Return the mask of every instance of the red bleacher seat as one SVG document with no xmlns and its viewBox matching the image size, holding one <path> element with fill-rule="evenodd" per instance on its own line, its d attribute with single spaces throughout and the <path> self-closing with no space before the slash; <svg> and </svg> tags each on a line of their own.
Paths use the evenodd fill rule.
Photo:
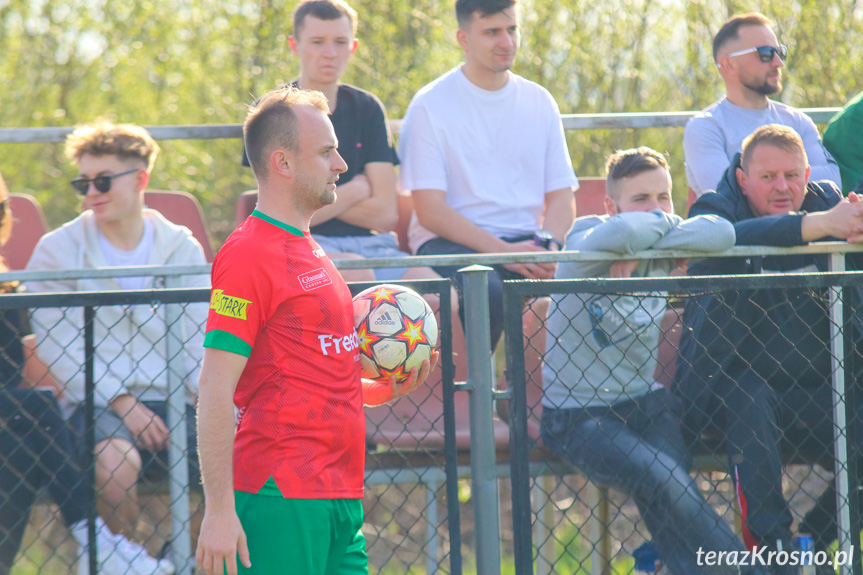
<svg viewBox="0 0 863 575">
<path fill-rule="evenodd" d="M 201 244 L 208 262 L 212 262 L 214 256 L 210 239 L 209 230 L 201 207 L 198 201 L 192 194 L 185 192 L 157 190 L 146 190 L 144 200 L 145 206 L 159 212 L 167 219 L 176 224 L 185 226 L 190 229 L 193 235 Z"/>
<path fill-rule="evenodd" d="M 606 179 L 598 177 L 579 177 L 580 188 L 575 192 L 576 204 L 576 217 L 591 215 L 602 215 L 607 213 L 604 202 L 606 195 Z"/>
<path fill-rule="evenodd" d="M 237 226 L 250 216 L 256 207 L 258 194 L 257 190 L 249 190 L 241 194 L 238 199 L 235 210 L 235 225 Z"/>
<path fill-rule="evenodd" d="M 12 234 L 7 243 L 0 250 L 7 266 L 12 270 L 19 270 L 24 269 L 31 256 L 36 244 L 43 234 L 48 231 L 48 226 L 40 205 L 33 196 L 26 194 L 9 194 L 9 206 L 13 214 L 13 223 Z"/>
</svg>

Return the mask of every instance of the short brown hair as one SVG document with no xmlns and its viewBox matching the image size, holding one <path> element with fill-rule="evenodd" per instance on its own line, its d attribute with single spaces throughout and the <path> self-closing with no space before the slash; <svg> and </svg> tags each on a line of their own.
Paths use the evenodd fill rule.
<svg viewBox="0 0 863 575">
<path fill-rule="evenodd" d="M 243 130 L 245 147 L 250 164 L 256 177 L 266 179 L 268 175 L 267 157 L 274 148 L 283 148 L 287 150 L 296 150 L 298 145 L 297 120 L 295 108 L 304 105 L 312 106 L 325 114 L 330 113 L 326 96 L 319 91 L 303 90 L 289 85 L 272 91 L 264 95 L 250 110 L 244 123 Z"/>
<path fill-rule="evenodd" d="M 615 183 L 623 179 L 633 177 L 644 172 L 660 168 L 669 171 L 669 165 L 664 155 L 646 146 L 616 151 L 608 157 L 606 164 L 606 190 L 608 195 L 614 199 L 617 197 L 617 188 Z"/>
<path fill-rule="evenodd" d="M 145 164 L 148 172 L 152 169 L 160 149 L 158 145 L 145 128 L 132 124 L 113 124 L 107 121 L 103 120 L 78 126 L 66 139 L 65 150 L 66 156 L 77 165 L 85 154 L 96 156 L 116 156 L 122 159 L 131 159 L 138 160 Z"/>
<path fill-rule="evenodd" d="M 497 14 L 517 5 L 517 0 L 457 0 L 455 8 L 458 25 L 462 29 L 466 29 L 472 20 L 475 13 L 478 12 L 480 16 L 484 17 Z"/>
<path fill-rule="evenodd" d="M 770 145 L 790 153 L 801 152 L 804 161 L 808 166 L 808 159 L 803 142 L 799 134 L 793 128 L 777 124 L 768 124 L 758 128 L 743 140 L 741 162 L 743 170 L 747 171 L 754 150 L 761 145 Z"/>
<path fill-rule="evenodd" d="M 772 21 L 762 14 L 754 12 L 745 14 L 732 16 L 722 26 L 714 38 L 713 45 L 713 53 L 714 61 L 718 61 L 719 52 L 724 45 L 731 40 L 739 38 L 739 29 L 745 26 L 764 26 L 772 29 L 773 24 Z"/>
<path fill-rule="evenodd" d="M 298 38 L 304 21 L 307 16 L 312 16 L 321 20 L 336 20 L 346 16 L 350 23 L 352 29 L 352 33 L 355 37 L 357 29 L 357 12 L 342 0 L 305 0 L 296 7 L 293 14 L 293 35 Z"/>
</svg>

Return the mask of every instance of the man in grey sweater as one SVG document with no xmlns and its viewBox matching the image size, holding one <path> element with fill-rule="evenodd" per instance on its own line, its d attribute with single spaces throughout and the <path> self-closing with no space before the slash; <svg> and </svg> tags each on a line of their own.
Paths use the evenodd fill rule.
<svg viewBox="0 0 863 575">
<path fill-rule="evenodd" d="M 591 480 L 614 486 L 633 496 L 661 556 L 673 574 L 724 573 L 723 566 L 705 566 L 704 553 L 712 551 L 743 552 L 744 544 L 706 502 L 688 473 L 689 457 L 680 429 L 680 401 L 653 381 L 660 322 L 666 308 L 666 298 L 661 295 L 647 297 L 579 294 L 554 297 L 549 309 L 547 347 L 543 377 L 545 384 L 541 432 L 543 441 L 552 452 L 580 468 Z M 735 245 L 734 227 L 721 217 L 705 216 L 684 220 L 672 212 L 671 181 L 665 157 L 651 149 L 643 147 L 614 153 L 608 160 L 606 215 L 578 218 L 566 240 L 566 249 L 634 254 L 650 248 L 723 251 Z M 560 263 L 556 279 L 596 277 L 651 277 L 668 275 L 679 263 L 669 259 Z M 742 573 L 762 573 L 759 567 L 743 568 Z M 737 573 L 737 567 L 727 566 L 728 572 Z"/>
</svg>

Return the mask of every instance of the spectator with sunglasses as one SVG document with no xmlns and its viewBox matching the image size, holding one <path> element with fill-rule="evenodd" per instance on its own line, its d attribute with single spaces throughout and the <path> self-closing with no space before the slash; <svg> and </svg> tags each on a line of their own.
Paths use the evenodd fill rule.
<svg viewBox="0 0 863 575">
<path fill-rule="evenodd" d="M 133 534 L 139 513 L 135 487 L 140 473 L 163 468 L 171 433 L 165 423 L 168 382 L 165 306 L 108 306 L 97 309 L 95 327 L 95 421 L 85 420 L 83 316 L 80 309 L 42 308 L 33 311 L 32 322 L 39 352 L 55 379 L 65 388 L 60 404 L 78 438 L 76 447 L 85 455 L 84 430 L 95 425 L 96 480 L 105 521 L 115 533 Z M 144 195 L 159 148 L 145 129 L 135 125 L 100 122 L 78 127 L 66 140 L 66 156 L 79 167 L 79 177 L 72 182 L 73 189 L 83 197 L 83 214 L 40 239 L 28 265 L 30 271 L 97 268 L 142 265 L 193 265 L 206 263 L 203 250 L 187 228 L 173 224 L 157 212 L 144 207 Z M 207 304 L 186 305 L 178 323 L 170 328 L 181 343 L 182 376 L 186 389 L 189 462 L 197 462 L 194 410 L 203 340 L 200 324 L 207 316 Z M 160 288 L 155 277 L 101 278 L 29 281 L 28 288 L 34 292 L 110 291 Z M 207 276 L 181 276 L 178 287 L 209 287 Z M 190 468 L 190 479 L 194 483 L 198 467 Z"/>
<path fill-rule="evenodd" d="M 769 19 L 758 13 L 731 16 L 723 25 L 713 40 L 713 58 L 726 87 L 726 96 L 689 120 L 684 131 L 684 146 L 687 180 L 691 189 L 699 196 L 708 190 L 715 190 L 734 156 L 741 151 L 742 140 L 760 127 L 769 124 L 778 124 L 790 127 L 799 133 L 803 140 L 812 171 L 811 179 L 840 182 L 839 167 L 824 147 L 817 129 L 812 120 L 799 110 L 768 98 L 782 90 L 781 71 L 787 57 L 787 48 L 778 42 Z"/>
<path fill-rule="evenodd" d="M 616 486 L 633 497 L 661 555 L 672 574 L 683 575 L 702 573 L 704 569 L 696 563 L 699 547 L 713 551 L 743 551 L 743 543 L 706 502 L 688 472 L 689 457 L 680 426 L 682 403 L 654 381 L 660 323 L 666 308 L 666 297 L 650 296 L 570 294 L 552 297 L 547 324 L 548 333 L 543 378 L 545 384 L 541 430 L 543 442 L 552 452 L 580 468 L 594 482 Z M 608 160 L 606 215 L 578 217 L 566 240 L 566 250 L 610 252 L 628 256 L 651 248 L 722 251 L 734 245 L 735 235 L 730 222 L 716 216 L 702 216 L 685 220 L 673 213 L 671 179 L 665 157 L 650 148 L 643 147 L 614 153 Z M 560 262 L 556 279 L 598 277 L 646 277 L 667 275 L 680 263 L 669 259 Z"/>
</svg>

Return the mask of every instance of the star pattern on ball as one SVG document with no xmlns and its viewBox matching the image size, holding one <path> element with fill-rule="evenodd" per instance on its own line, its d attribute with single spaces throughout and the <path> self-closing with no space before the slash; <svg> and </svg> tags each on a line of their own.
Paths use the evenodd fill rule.
<svg viewBox="0 0 863 575">
<path fill-rule="evenodd" d="M 382 375 L 382 381 L 386 381 L 388 382 L 392 375 L 396 375 L 396 381 L 401 382 L 408 378 L 411 374 L 405 370 L 403 364 L 391 370 L 384 369 L 379 366 L 379 369 Z"/>
<path fill-rule="evenodd" d="M 382 339 L 381 337 L 368 332 L 367 327 L 364 322 L 357 331 L 359 347 L 362 353 L 369 357 L 373 357 L 371 346 Z"/>
<path fill-rule="evenodd" d="M 395 297 L 396 290 L 390 289 L 384 286 L 381 286 L 366 296 L 367 297 L 373 300 L 372 305 L 373 307 L 377 306 L 380 302 L 384 301 L 392 303 L 394 305 L 398 306 L 398 303 Z"/>
<path fill-rule="evenodd" d="M 408 355 L 414 352 L 418 344 L 423 343 L 429 344 L 426 334 L 423 331 L 423 322 L 421 318 L 415 322 L 410 320 L 407 316 L 403 317 L 405 328 L 393 337 L 398 340 L 406 342 L 408 346 Z"/>
</svg>

